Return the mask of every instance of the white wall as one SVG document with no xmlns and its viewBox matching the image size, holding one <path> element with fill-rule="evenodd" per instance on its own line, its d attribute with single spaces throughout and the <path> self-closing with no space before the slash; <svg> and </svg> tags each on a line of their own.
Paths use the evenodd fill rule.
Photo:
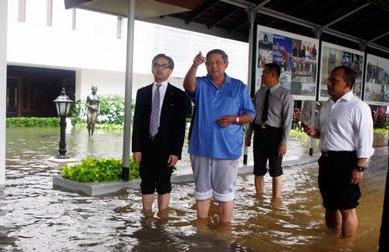
<svg viewBox="0 0 389 252">
<path fill-rule="evenodd" d="M 105 95 L 119 95 L 123 96 L 124 90 L 125 76 L 125 72 L 107 71 L 86 69 L 76 70 L 76 93 L 80 94 L 75 98 L 85 100 L 87 95 L 91 93 L 91 86 L 95 84 L 98 88 L 97 94 L 100 96 Z M 147 74 L 134 73 L 133 78 L 133 87 L 132 98 L 134 99 L 136 96 L 136 90 L 147 85 L 151 84 L 153 81 L 153 76 L 151 73 Z M 171 77 L 169 80 L 172 84 L 182 89 L 183 77 Z"/>
<path fill-rule="evenodd" d="M 91 93 L 91 86 L 96 85 L 98 88 L 97 94 L 100 96 L 110 94 L 124 95 L 124 82 L 125 76 L 124 72 L 106 71 L 98 70 L 82 69 L 76 73 L 79 74 L 80 83 L 75 83 L 81 85 L 80 87 L 76 86 L 76 90 L 80 89 L 80 97 L 83 101 L 87 95 Z"/>
<path fill-rule="evenodd" d="M 7 43 L 6 45 L 7 39 L 7 0 L 1 0 L 0 3 L 0 104 L 0 164 L 0 187 L 5 187 L 5 143 L 6 139 L 5 132 L 6 104 L 6 63 Z"/>
<path fill-rule="evenodd" d="M 37 9 L 35 5 L 39 2 L 46 2 L 46 0 L 27 0 L 26 22 L 17 21 L 18 1 L 10 1 L 8 23 L 9 32 L 8 37 L 8 64 L 18 64 L 46 66 L 56 68 L 68 68 L 75 69 L 84 68 L 119 71 L 124 71 L 125 63 L 125 39 L 116 39 L 116 16 L 108 15 L 89 11 L 77 10 L 77 25 L 76 30 L 72 30 L 71 23 L 72 10 L 64 10 L 64 0 L 53 0 L 53 26 L 48 26 L 44 23 L 36 21 L 36 15 L 43 15 L 45 18 L 46 8 Z M 45 5 L 39 4 L 38 7 L 45 7 Z"/>
<path fill-rule="evenodd" d="M 72 30 L 71 25 L 72 10 L 65 10 L 63 0 L 53 0 L 53 25 L 48 27 L 45 23 L 46 10 L 45 6 L 46 0 L 27 0 L 26 22 L 17 22 L 18 1 L 9 1 L 8 31 L 8 54 L 7 59 L 9 64 L 37 66 L 70 69 L 91 69 L 107 71 L 125 72 L 126 41 L 127 21 L 123 18 L 122 39 L 117 39 L 117 16 L 77 9 L 76 24 L 76 30 Z M 184 30 L 144 22 L 135 21 L 134 52 L 134 73 L 149 74 L 152 58 L 158 53 L 164 53 L 173 57 L 176 65 L 173 75 L 179 77 L 184 77 L 186 72 L 192 63 L 194 57 L 200 50 L 204 53 L 213 48 L 220 48 L 225 50 L 230 57 L 230 63 L 227 73 L 245 82 L 247 80 L 248 44 L 236 41 Z M 199 74 L 205 74 L 205 67 L 200 67 Z"/>
</svg>

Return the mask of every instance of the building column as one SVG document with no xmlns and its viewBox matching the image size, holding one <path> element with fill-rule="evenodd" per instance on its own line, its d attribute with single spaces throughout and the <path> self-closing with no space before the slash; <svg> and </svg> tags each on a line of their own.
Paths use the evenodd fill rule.
<svg viewBox="0 0 389 252">
<path fill-rule="evenodd" d="M 6 121 L 6 79 L 7 81 L 6 74 L 6 70 L 7 66 L 6 61 L 7 45 L 6 47 L 7 37 L 7 0 L 3 1 L 0 1 L 0 103 L 1 101 L 0 110 L 0 188 L 5 186 L 5 145 L 6 137 L 5 133 Z"/>
<path fill-rule="evenodd" d="M 82 96 L 82 71 L 81 69 L 77 69 L 75 72 L 75 101 L 81 100 Z"/>
<path fill-rule="evenodd" d="M 128 4 L 127 31 L 127 44 L 126 67 L 125 90 L 125 107 L 124 118 L 123 141 L 123 146 L 122 169 L 122 179 L 128 182 L 129 164 L 130 145 L 131 137 L 131 128 L 132 124 L 131 113 L 132 88 L 133 80 L 133 58 L 134 42 L 135 10 L 135 6 L 136 0 L 128 0 Z"/>
</svg>

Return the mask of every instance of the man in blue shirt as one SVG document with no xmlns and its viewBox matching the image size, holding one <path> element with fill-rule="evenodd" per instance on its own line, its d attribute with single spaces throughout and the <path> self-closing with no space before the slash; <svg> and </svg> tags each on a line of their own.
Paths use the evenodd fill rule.
<svg viewBox="0 0 389 252">
<path fill-rule="evenodd" d="M 234 190 L 234 183 L 237 176 L 237 167 L 243 142 L 243 129 L 242 125 L 251 122 L 255 116 L 255 111 L 246 86 L 239 80 L 232 78 L 225 74 L 225 70 L 228 66 L 228 57 L 226 53 L 218 48 L 208 52 L 205 59 L 200 52 L 195 58 L 192 65 L 184 79 L 184 88 L 191 97 L 195 105 L 192 127 L 189 145 L 189 150 L 195 181 L 195 194 L 197 215 L 198 219 L 207 219 L 212 197 L 219 202 L 220 223 L 227 223 L 231 221 L 233 208 Z M 208 75 L 203 77 L 196 77 L 197 68 L 204 63 L 207 69 Z"/>
</svg>

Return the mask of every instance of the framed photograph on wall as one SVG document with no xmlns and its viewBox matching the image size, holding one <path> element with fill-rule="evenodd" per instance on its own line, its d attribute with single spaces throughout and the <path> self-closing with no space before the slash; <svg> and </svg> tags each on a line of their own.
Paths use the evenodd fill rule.
<svg viewBox="0 0 389 252">
<path fill-rule="evenodd" d="M 258 24 L 257 29 L 255 64 L 255 80 L 256 86 L 255 90 L 259 89 L 261 85 L 261 76 L 265 64 L 270 63 L 277 63 L 281 68 L 280 85 L 290 90 L 295 100 L 315 100 L 316 95 L 316 91 L 318 56 L 318 48 L 319 40 L 287 32 L 259 25 Z"/>
<path fill-rule="evenodd" d="M 364 95 L 364 99 L 368 104 L 375 105 L 387 105 L 389 101 L 389 59 L 382 58 L 374 55 L 368 54 L 367 57 L 366 67 Z"/>
<path fill-rule="evenodd" d="M 325 42 L 322 42 L 321 51 L 320 83 L 319 96 L 319 100 L 323 101 L 328 99 L 327 88 L 327 80 L 329 75 L 333 68 L 340 65 L 347 66 L 354 70 L 356 73 L 356 78 L 355 83 L 353 87 L 353 92 L 356 96 L 361 97 L 362 92 L 361 91 L 363 79 L 364 63 L 364 52 L 348 48 Z"/>
</svg>

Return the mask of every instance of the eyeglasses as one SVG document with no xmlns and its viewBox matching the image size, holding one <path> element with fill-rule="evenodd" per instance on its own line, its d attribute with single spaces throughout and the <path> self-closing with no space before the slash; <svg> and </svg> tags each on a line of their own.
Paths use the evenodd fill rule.
<svg viewBox="0 0 389 252">
<path fill-rule="evenodd" d="M 218 66 L 220 66 L 226 63 L 223 61 L 217 61 L 213 62 L 209 61 L 207 61 L 204 63 L 208 66 L 211 66 L 215 64 Z"/>
<path fill-rule="evenodd" d="M 161 64 L 156 63 L 154 65 L 153 63 L 153 68 L 157 69 L 161 69 L 164 70 L 168 68 L 169 68 L 171 67 L 167 64 L 159 65 Z"/>
</svg>

